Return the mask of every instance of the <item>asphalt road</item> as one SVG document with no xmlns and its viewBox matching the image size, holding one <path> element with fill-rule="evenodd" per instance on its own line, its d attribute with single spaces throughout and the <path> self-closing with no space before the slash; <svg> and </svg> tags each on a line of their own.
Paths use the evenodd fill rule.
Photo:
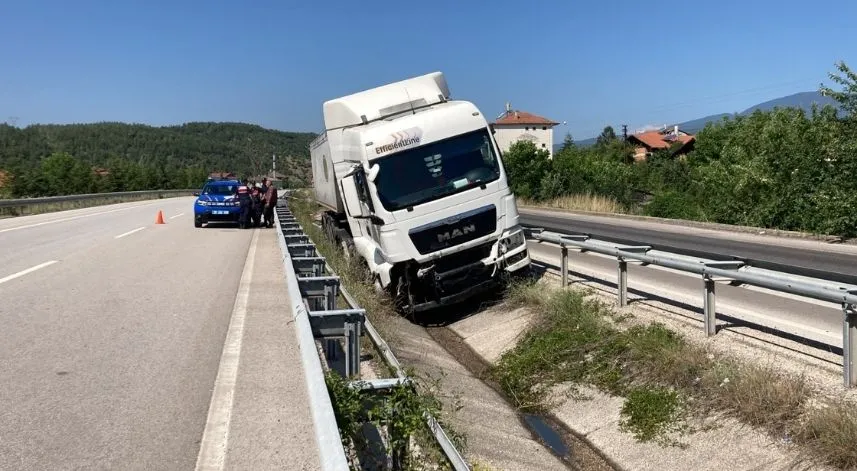
<svg viewBox="0 0 857 471">
<path fill-rule="evenodd" d="M 726 260 L 736 258 L 756 261 L 751 265 L 776 270 L 787 270 L 793 273 L 808 276 L 820 277 L 850 284 L 857 284 L 857 246 L 834 245 L 816 241 L 791 239 L 697 228 L 644 221 L 528 209 L 520 209 L 520 222 L 525 225 L 539 227 L 554 231 L 588 234 L 595 238 L 612 242 L 633 245 L 650 245 L 655 249 L 699 256 L 704 253 L 714 255 L 709 258 Z M 786 267 L 796 267 L 795 271 Z"/>
<path fill-rule="evenodd" d="M 195 229 L 192 224 L 192 197 L 117 205 L 0 220 L 0 463 L 0 469 L 194 469 L 223 345 L 253 231 L 228 227 Z M 167 225 L 154 225 L 157 210 L 163 210 Z"/>
</svg>

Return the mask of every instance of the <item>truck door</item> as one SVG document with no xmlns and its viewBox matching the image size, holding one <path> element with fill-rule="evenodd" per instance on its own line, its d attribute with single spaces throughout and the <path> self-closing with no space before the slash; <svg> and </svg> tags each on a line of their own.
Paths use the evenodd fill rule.
<svg viewBox="0 0 857 471">
<path fill-rule="evenodd" d="M 375 214 L 374 208 L 366 179 L 365 173 L 361 170 L 354 174 L 355 182 L 362 212 L 365 214 Z M 378 227 L 368 219 L 360 219 L 361 232 L 369 235 L 376 243 L 380 243 L 380 237 Z"/>
</svg>

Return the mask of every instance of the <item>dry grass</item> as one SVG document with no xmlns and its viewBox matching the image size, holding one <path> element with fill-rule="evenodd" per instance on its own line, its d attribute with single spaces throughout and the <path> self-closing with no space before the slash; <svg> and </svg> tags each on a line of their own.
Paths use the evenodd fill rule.
<svg viewBox="0 0 857 471">
<path fill-rule="evenodd" d="M 510 397 L 517 398 L 519 407 L 537 409 L 544 406 L 539 400 L 550 387 L 563 382 L 592 385 L 611 393 L 627 396 L 634 391 L 677 391 L 676 400 L 687 404 L 690 414 L 700 417 L 712 414 L 730 416 L 744 423 L 764 430 L 776 441 L 788 439 L 801 446 L 805 456 L 845 469 L 857 468 L 857 406 L 851 403 L 830 401 L 820 397 L 810 386 L 804 377 L 782 373 L 775 365 L 765 366 L 739 363 L 733 359 L 716 355 L 660 324 L 636 325 L 621 329 L 612 319 L 612 312 L 602 304 L 587 300 L 577 291 L 546 287 L 540 283 L 528 283 L 510 288 L 509 303 L 527 305 L 541 316 L 514 349 L 503 355 L 495 368 L 495 375 Z M 636 423 L 665 430 L 672 428 L 663 421 L 665 407 L 662 394 L 637 394 L 636 417 Z M 655 437 L 650 432 L 641 428 L 640 433 L 648 439 Z M 639 416 L 651 412 L 652 417 Z"/>
<path fill-rule="evenodd" d="M 807 415 L 801 427 L 796 431 L 795 438 L 799 443 L 803 443 L 823 454 L 827 461 L 837 465 L 843 469 L 857 469 L 857 404 L 842 400 L 824 403 L 821 408 L 811 410 Z"/>
<path fill-rule="evenodd" d="M 594 212 L 602 213 L 627 214 L 627 209 L 617 201 L 611 198 L 597 195 L 585 194 L 579 194 L 575 195 L 570 195 L 544 201 L 535 201 L 523 199 L 518 200 L 522 206 L 531 206 L 551 208 L 567 210 Z"/>
</svg>

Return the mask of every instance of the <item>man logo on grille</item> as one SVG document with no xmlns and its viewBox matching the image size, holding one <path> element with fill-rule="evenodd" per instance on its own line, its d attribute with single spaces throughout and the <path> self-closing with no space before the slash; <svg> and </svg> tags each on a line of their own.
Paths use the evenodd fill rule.
<svg viewBox="0 0 857 471">
<path fill-rule="evenodd" d="M 475 232 L 475 224 L 469 224 L 459 228 L 453 229 L 452 231 L 448 231 L 437 235 L 438 242 L 446 242 L 473 232 Z"/>
</svg>

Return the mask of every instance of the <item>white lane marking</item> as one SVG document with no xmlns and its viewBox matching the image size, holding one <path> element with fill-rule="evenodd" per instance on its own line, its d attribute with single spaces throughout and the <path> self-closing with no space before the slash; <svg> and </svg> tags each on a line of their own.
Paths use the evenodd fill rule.
<svg viewBox="0 0 857 471">
<path fill-rule="evenodd" d="M 115 240 L 132 234 L 145 229 L 147 227 L 143 226 L 115 236 Z"/>
<path fill-rule="evenodd" d="M 195 470 L 224 470 L 237 373 L 243 337 L 244 324 L 246 315 L 259 231 L 254 231 L 239 285 L 215 383 Z"/>
<path fill-rule="evenodd" d="M 49 224 L 69 221 L 78 219 L 88 217 L 106 214 L 120 211 L 124 211 L 157 204 L 158 203 L 150 203 L 121 208 L 105 211 L 87 214 L 71 217 L 47 221 L 26 225 L 13 227 L 4 229 L 0 229 L 0 233 L 29 228 L 36 227 Z"/>
<path fill-rule="evenodd" d="M 186 213 L 181 213 L 177 214 L 173 216 L 169 217 L 169 219 L 174 219 L 184 215 Z"/>
<path fill-rule="evenodd" d="M 55 260 L 52 260 L 18 272 L 0 279 L 0 284 L 4 283 L 25 275 L 59 262 Z"/>
</svg>

